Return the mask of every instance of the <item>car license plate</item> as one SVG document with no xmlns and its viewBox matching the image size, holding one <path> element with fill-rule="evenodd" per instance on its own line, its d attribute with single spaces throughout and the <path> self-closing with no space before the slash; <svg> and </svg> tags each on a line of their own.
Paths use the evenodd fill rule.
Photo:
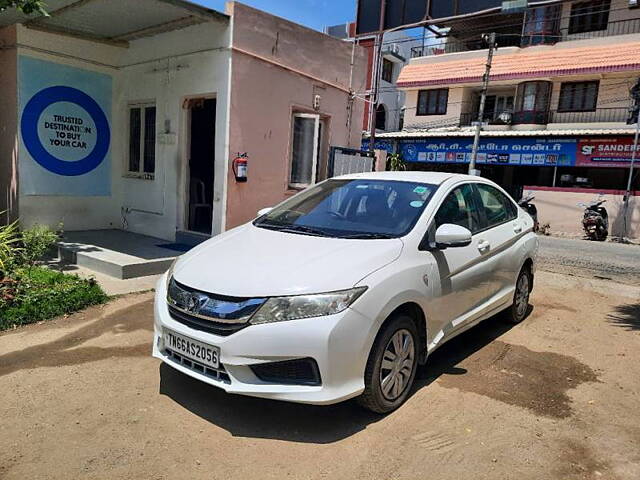
<svg viewBox="0 0 640 480">
<path fill-rule="evenodd" d="M 164 329 L 164 339 L 165 347 L 189 359 L 204 365 L 218 370 L 220 366 L 220 348 L 218 347 L 209 345 L 171 331 Z"/>
</svg>

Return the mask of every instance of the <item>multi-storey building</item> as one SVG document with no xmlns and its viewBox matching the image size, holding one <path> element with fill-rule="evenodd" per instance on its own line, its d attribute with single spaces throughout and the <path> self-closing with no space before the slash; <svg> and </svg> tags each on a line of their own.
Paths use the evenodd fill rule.
<svg viewBox="0 0 640 480">
<path fill-rule="evenodd" d="M 404 130 L 378 135 L 379 142 L 387 149 L 397 149 L 414 168 L 466 171 L 471 155 L 475 122 L 478 117 L 483 78 L 488 52 L 481 35 L 496 32 L 499 47 L 494 56 L 482 125 L 483 129 L 477 162 L 482 174 L 496 180 L 517 196 L 524 190 L 539 189 L 540 201 L 545 202 L 550 190 L 556 197 L 548 201 L 574 205 L 602 193 L 614 195 L 609 206 L 614 209 L 621 203 L 620 190 L 626 189 L 632 152 L 638 105 L 631 91 L 640 76 L 640 9 L 635 9 L 636 2 L 628 0 L 548 1 L 518 13 L 487 13 L 451 20 L 438 26 L 435 37 L 425 46 L 413 48 L 411 61 L 401 72 L 397 84 L 407 95 Z M 564 230 L 571 228 L 549 210 L 549 222 Z M 640 222 L 640 202 L 635 199 L 635 225 Z M 577 211 L 567 213 L 578 228 Z M 640 180 L 635 176 L 632 189 L 640 190 Z"/>
<path fill-rule="evenodd" d="M 364 90 L 355 93 L 358 99 L 365 103 L 364 108 L 363 130 L 369 132 L 371 128 L 371 121 L 375 122 L 376 131 L 381 133 L 403 130 L 404 118 L 405 92 L 397 87 L 397 82 L 402 68 L 409 62 L 411 55 L 424 45 L 424 36 L 413 36 L 401 31 L 386 33 L 383 39 L 380 62 L 376 70 L 374 63 L 376 44 L 376 39 L 374 35 L 355 38 L 356 23 L 348 23 L 324 28 L 326 34 L 351 42 L 355 42 L 366 50 L 368 58 L 367 84 Z M 375 102 L 373 98 L 373 85 L 377 74 L 379 78 L 378 96 Z M 375 110 L 370 109 L 374 102 Z"/>
</svg>

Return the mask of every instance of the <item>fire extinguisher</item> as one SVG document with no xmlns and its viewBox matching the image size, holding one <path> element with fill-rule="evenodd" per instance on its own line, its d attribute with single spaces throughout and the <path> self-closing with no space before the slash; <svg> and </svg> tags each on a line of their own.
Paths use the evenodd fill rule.
<svg viewBox="0 0 640 480">
<path fill-rule="evenodd" d="M 237 182 L 247 182 L 248 166 L 248 156 L 246 152 L 244 153 L 238 153 L 236 157 L 232 163 L 232 167 L 235 178 Z"/>
</svg>

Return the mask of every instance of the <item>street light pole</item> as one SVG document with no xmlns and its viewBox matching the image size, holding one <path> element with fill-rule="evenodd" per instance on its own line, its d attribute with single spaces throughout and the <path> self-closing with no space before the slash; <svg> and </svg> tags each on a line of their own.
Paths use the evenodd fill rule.
<svg viewBox="0 0 640 480">
<path fill-rule="evenodd" d="M 488 35 L 483 35 L 483 38 L 489 42 L 489 49 L 485 73 L 483 79 L 483 87 L 480 102 L 478 117 L 475 128 L 475 132 L 474 141 L 471 158 L 469 166 L 469 175 L 480 176 L 480 171 L 476 169 L 477 156 L 479 147 L 480 137 L 482 126 L 489 83 L 490 71 L 491 71 L 494 52 L 496 45 L 496 34 L 495 32 Z"/>
<path fill-rule="evenodd" d="M 375 151 L 376 131 L 376 118 L 379 95 L 379 89 L 382 66 L 381 65 L 385 26 L 386 8 L 386 0 L 381 0 L 381 6 L 379 22 L 379 29 L 374 46 L 372 71 L 373 70 L 372 94 L 370 99 L 369 108 L 369 124 L 370 134 L 369 145 L 370 151 Z"/>
</svg>

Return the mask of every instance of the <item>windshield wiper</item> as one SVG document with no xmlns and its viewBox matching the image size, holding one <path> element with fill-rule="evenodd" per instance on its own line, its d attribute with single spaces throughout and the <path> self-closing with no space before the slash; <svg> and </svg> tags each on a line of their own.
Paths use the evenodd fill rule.
<svg viewBox="0 0 640 480">
<path fill-rule="evenodd" d="M 383 233 L 360 233 L 356 234 L 349 235 L 343 236 L 338 237 L 344 239 L 392 239 L 397 237 L 392 235 Z"/>
<path fill-rule="evenodd" d="M 289 227 L 286 225 L 267 222 L 255 222 L 254 225 L 261 228 L 278 231 L 284 228 L 285 228 Z"/>
<path fill-rule="evenodd" d="M 308 235 L 325 237 L 328 235 L 325 231 L 315 228 L 302 225 L 290 225 L 282 227 L 279 231 L 287 233 L 300 233 Z"/>
<path fill-rule="evenodd" d="M 326 237 L 327 233 L 322 230 L 302 225 L 297 225 L 293 224 L 291 225 L 271 223 L 269 222 L 261 222 L 254 225 L 258 227 L 280 232 L 289 233 L 302 234 L 314 236 L 319 236 Z"/>
</svg>

